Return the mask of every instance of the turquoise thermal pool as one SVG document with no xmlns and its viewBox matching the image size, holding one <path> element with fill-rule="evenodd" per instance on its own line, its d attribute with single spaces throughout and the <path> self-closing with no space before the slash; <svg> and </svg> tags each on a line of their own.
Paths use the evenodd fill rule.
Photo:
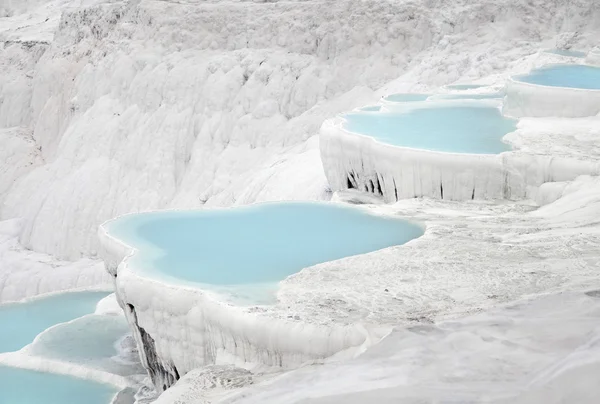
<svg viewBox="0 0 600 404">
<path fill-rule="evenodd" d="M 18 303 L 9 303 L 0 305 L 0 325 L 3 329 L 0 333 L 0 352 L 16 351 L 31 343 L 37 335 L 51 326 L 72 320 L 95 311 L 96 305 L 101 299 L 107 296 L 109 292 L 73 292 L 59 294 Z"/>
<path fill-rule="evenodd" d="M 127 323 L 123 316 L 107 315 L 88 315 L 69 322 L 60 324 L 42 333 L 31 347 L 30 351 L 33 355 L 77 363 L 84 363 L 92 361 L 102 361 L 118 354 L 115 346 L 118 340 L 129 332 Z"/>
<path fill-rule="evenodd" d="M 504 135 L 516 130 L 516 120 L 503 117 L 498 108 L 490 106 L 475 106 L 449 104 L 432 107 L 417 108 L 406 111 L 399 111 L 366 114 L 358 112 L 344 115 L 345 120 L 343 127 L 350 132 L 370 136 L 381 142 L 396 146 L 437 151 L 459 153 L 496 154 L 506 151 L 511 150 L 511 146 L 501 141 Z"/>
<path fill-rule="evenodd" d="M 600 67 L 596 67 L 584 65 L 552 65 L 532 71 L 528 74 L 516 76 L 512 79 L 516 81 L 544 86 L 573 88 L 591 90 L 600 90 Z"/>
<path fill-rule="evenodd" d="M 454 84 L 450 85 L 448 85 L 444 86 L 448 89 L 455 90 L 472 90 L 481 88 L 486 87 L 486 85 L 474 84 Z"/>
<path fill-rule="evenodd" d="M 159 278 L 211 285 L 247 285 L 277 282 L 309 266 L 346 257 L 370 252 L 391 246 L 403 244 L 423 234 L 423 229 L 417 225 L 398 218 L 385 217 L 371 214 L 361 209 L 334 204 L 318 203 L 287 202 L 259 204 L 227 209 L 191 211 L 165 211 L 124 216 L 107 223 L 105 227 L 110 235 L 137 249 L 137 253 L 128 262 L 135 269 Z"/>
<path fill-rule="evenodd" d="M 67 403 L 80 404 L 109 404 L 117 391 L 113 386 L 63 375 L 28 370 L 0 365 L 0 404 L 63 404 Z"/>
<path fill-rule="evenodd" d="M 504 97 L 504 93 L 499 92 L 498 93 L 494 93 L 464 94 L 465 93 L 457 94 L 441 94 L 433 96 L 429 99 L 437 100 L 441 100 L 445 99 L 449 100 L 454 99 L 471 99 L 475 100 L 492 99 L 500 99 Z"/>
<path fill-rule="evenodd" d="M 393 94 L 386 97 L 385 98 L 386 101 L 395 102 L 414 102 L 425 101 L 431 95 L 429 94 L 407 93 L 399 93 L 397 94 Z"/>
<path fill-rule="evenodd" d="M 368 106 L 360 108 L 361 111 L 370 112 L 376 112 L 380 111 L 381 107 L 382 106 L 374 105 L 370 105 L 372 106 Z"/>
<path fill-rule="evenodd" d="M 586 53 L 584 52 L 574 50 L 556 49 L 549 49 L 544 52 L 548 53 L 568 57 L 582 58 L 586 57 Z"/>
</svg>

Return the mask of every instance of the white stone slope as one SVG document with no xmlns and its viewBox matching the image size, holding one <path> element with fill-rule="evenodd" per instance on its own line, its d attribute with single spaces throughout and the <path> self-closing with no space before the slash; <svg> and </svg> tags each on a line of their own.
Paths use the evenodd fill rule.
<svg viewBox="0 0 600 404">
<path fill-rule="evenodd" d="M 1 218 L 23 217 L 25 221 L 20 240 L 28 248 L 72 259 L 97 253 L 96 228 L 102 222 L 121 213 L 168 207 L 193 207 L 205 204 L 224 205 L 270 199 L 327 198 L 325 179 L 320 172 L 316 143 L 302 144 L 316 133 L 323 119 L 378 97 L 377 89 L 400 76 L 399 87 L 424 88 L 488 75 L 513 68 L 519 59 L 553 43 L 559 33 L 570 32 L 573 44 L 587 49 L 597 36 L 598 4 L 580 0 L 565 7 L 560 1 L 534 1 L 526 4 L 516 0 L 471 2 L 442 0 L 418 2 L 345 1 L 235 2 L 178 2 L 145 0 L 102 2 L 38 2 L 38 8 L 0 20 L 6 52 L 25 52 L 34 32 L 40 33 L 37 43 L 50 43 L 35 66 L 21 66 L 21 59 L 2 59 L 14 86 L 25 90 L 7 92 L 19 103 L 0 114 L 0 122 L 27 128 L 40 152 L 41 165 L 19 177 L 4 195 Z M 63 10 L 55 35 L 47 33 L 57 14 L 27 24 L 24 15 L 39 16 L 46 10 Z"/>
<path fill-rule="evenodd" d="M 176 393 L 180 403 L 297 403 L 332 404 L 337 403 L 358 404 L 374 402 L 389 404 L 445 403 L 534 404 L 552 404 L 567 403 L 590 404 L 596 403 L 600 388 L 600 329 L 597 324 L 600 317 L 600 292 L 596 289 L 553 294 L 535 299 L 530 299 L 455 321 L 400 327 L 380 343 L 355 360 L 316 367 L 310 366 L 289 373 L 267 383 L 263 383 L 233 392 L 175 388 L 171 397 Z M 196 391 L 196 396 L 188 395 L 188 391 Z"/>
</svg>

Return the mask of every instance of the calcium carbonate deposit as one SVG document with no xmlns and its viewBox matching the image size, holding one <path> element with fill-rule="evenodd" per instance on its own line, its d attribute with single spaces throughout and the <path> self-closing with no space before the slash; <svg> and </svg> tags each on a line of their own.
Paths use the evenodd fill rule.
<svg viewBox="0 0 600 404">
<path fill-rule="evenodd" d="M 0 360 L 0 403 L 184 404 L 217 403 L 392 403 L 595 404 L 600 393 L 600 279 L 600 101 L 597 72 L 600 61 L 600 3 L 592 0 L 270 0 L 0 0 L 0 331 Z M 122 234 L 111 233 L 111 224 L 139 220 Z"/>
</svg>

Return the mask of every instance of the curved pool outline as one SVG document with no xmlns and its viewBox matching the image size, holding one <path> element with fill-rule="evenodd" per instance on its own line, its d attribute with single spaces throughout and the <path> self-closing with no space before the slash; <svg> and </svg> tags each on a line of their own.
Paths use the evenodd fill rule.
<svg viewBox="0 0 600 404">
<path fill-rule="evenodd" d="M 69 379 L 79 383 L 86 384 L 95 388 L 105 390 L 103 392 L 108 399 L 105 404 L 112 403 L 122 390 L 134 386 L 123 378 L 110 374 L 104 372 L 100 372 L 80 366 L 74 367 L 67 363 L 54 360 L 47 360 L 33 356 L 14 355 L 18 352 L 11 352 L 0 355 L 0 368 L 11 371 L 22 372 L 26 374 L 36 374 L 32 377 L 43 377 L 45 374 L 54 379 L 61 379 L 68 383 Z M 72 391 L 69 388 L 67 395 Z"/>
<path fill-rule="evenodd" d="M 524 81 L 519 78 L 530 76 L 534 73 L 544 70 L 550 70 L 554 68 L 567 67 L 579 68 L 582 67 L 597 70 L 598 74 L 598 78 L 600 81 L 600 67 L 587 64 L 577 64 L 559 63 L 557 64 L 548 64 L 530 71 L 526 73 L 512 76 L 507 79 L 508 83 L 515 83 L 521 85 L 527 85 L 536 88 L 557 89 L 561 90 L 580 91 L 587 93 L 600 93 L 600 86 L 597 88 L 571 87 L 565 86 L 534 83 L 528 81 Z"/>
<path fill-rule="evenodd" d="M 543 49 L 542 52 L 545 53 L 560 56 L 562 57 L 573 58 L 581 59 L 586 57 L 587 53 L 583 51 L 579 50 L 562 49 L 554 48 L 550 48 L 546 49 Z"/>
<path fill-rule="evenodd" d="M 432 94 L 428 93 L 394 93 L 389 95 L 382 98 L 383 102 L 395 104 L 412 103 L 418 103 L 422 102 L 427 101 Z M 396 99 L 392 99 L 395 97 Z"/>
<path fill-rule="evenodd" d="M 466 91 L 475 90 L 491 86 L 487 84 L 465 83 L 457 83 L 453 84 L 448 84 L 442 87 L 449 90 L 460 91 Z"/>
<path fill-rule="evenodd" d="M 151 210 L 142 212 L 133 212 L 121 215 L 104 222 L 99 226 L 98 235 L 101 243 L 108 254 L 113 255 L 120 255 L 124 257 L 119 261 L 115 271 L 108 270 L 116 279 L 119 273 L 127 271 L 145 281 L 201 294 L 208 298 L 215 303 L 245 307 L 271 306 L 278 301 L 274 299 L 280 283 L 306 269 L 334 262 L 361 255 L 372 253 L 390 248 L 400 247 L 423 237 L 426 233 L 427 228 L 421 221 L 400 216 L 385 214 L 370 209 L 341 202 L 301 201 L 267 201 L 238 206 L 216 207 L 208 207 L 200 209 L 185 209 L 179 208 Z M 143 251 L 110 233 L 109 226 L 113 223 L 126 217 L 147 214 L 165 214 L 169 212 L 186 213 L 192 212 L 225 211 L 271 205 L 280 205 L 283 204 L 305 204 L 331 206 L 351 210 L 359 210 L 362 214 L 400 222 L 407 224 L 420 232 L 420 234 L 400 244 L 395 244 L 362 253 L 348 255 L 335 259 L 316 263 L 316 264 L 300 268 L 296 271 L 276 281 L 265 283 L 254 283 L 227 285 L 214 284 L 185 280 L 165 272 L 157 273 L 153 270 L 147 272 L 130 261 L 139 254 L 143 254 Z M 273 295 L 271 299 L 264 299 L 260 301 L 244 301 L 236 300 L 235 296 L 228 296 L 234 291 L 257 289 L 260 292 L 268 288 Z"/>
<path fill-rule="evenodd" d="M 72 290 L 48 293 L 17 301 L 13 301 L 0 304 L 0 316 L 5 309 L 6 315 L 10 317 L 15 312 L 23 311 L 29 315 L 30 321 L 20 327 L 12 328 L 18 335 L 12 334 L 13 339 L 9 342 L 0 340 L 0 354 L 19 352 L 29 346 L 43 332 L 54 327 L 77 319 L 95 312 L 98 302 L 113 292 L 96 288 L 86 288 L 86 290 Z M 48 315 L 43 313 L 47 305 L 53 307 L 62 305 L 70 305 L 62 312 L 48 319 Z M 78 304 L 78 307 L 73 307 L 72 304 Z M 100 295 L 106 295 L 100 299 Z M 28 308 L 28 304 L 34 306 Z M 42 304 L 47 300 L 47 304 Z M 61 302 L 62 297 L 65 301 Z"/>
<path fill-rule="evenodd" d="M 509 77 L 506 82 L 504 102 L 502 109 L 503 115 L 517 119 L 524 117 L 553 117 L 574 118 L 596 116 L 600 111 L 600 89 L 592 89 L 546 85 L 519 80 L 520 77 L 527 76 L 529 73 Z M 558 66 L 583 66 L 599 70 L 600 75 L 600 67 L 588 64 L 548 64 L 541 67 L 548 68 Z"/>
<path fill-rule="evenodd" d="M 489 99 L 429 99 L 424 102 L 414 102 L 400 103 L 396 111 L 403 112 L 409 112 L 414 109 L 434 109 L 440 104 L 448 104 L 452 103 L 458 106 L 469 106 L 485 108 L 495 107 L 503 118 L 510 119 L 515 121 L 515 130 L 506 133 L 498 140 L 506 145 L 510 148 L 499 153 L 467 153 L 436 150 L 391 144 L 380 140 L 373 136 L 348 129 L 344 125 L 348 120 L 344 117 L 347 113 L 340 114 L 335 117 L 325 121 L 323 125 L 330 124 L 346 134 L 357 136 L 362 139 L 367 139 L 379 145 L 407 151 L 427 153 L 433 153 L 446 156 L 476 156 L 489 158 L 516 151 L 514 144 L 504 140 L 508 135 L 514 133 L 518 130 L 519 119 L 514 117 L 505 115 L 502 110 L 503 106 L 502 99 L 491 98 Z M 367 115 L 381 113 L 392 113 L 395 109 L 383 108 L 377 112 L 369 111 L 363 111 L 358 108 L 351 111 L 354 114 L 363 114 Z"/>
</svg>

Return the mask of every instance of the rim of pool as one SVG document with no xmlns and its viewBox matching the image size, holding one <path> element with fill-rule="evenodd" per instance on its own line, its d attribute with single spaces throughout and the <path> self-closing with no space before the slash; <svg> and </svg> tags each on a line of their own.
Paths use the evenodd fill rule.
<svg viewBox="0 0 600 404">
<path fill-rule="evenodd" d="M 539 88 L 548 88 L 582 92 L 589 93 L 596 93 L 600 92 L 600 88 L 595 89 L 593 88 L 571 87 L 548 85 L 544 84 L 532 83 L 527 81 L 523 81 L 522 78 L 530 76 L 534 73 L 555 68 L 565 67 L 582 68 L 597 70 L 599 81 L 600 79 L 600 66 L 598 66 L 587 64 L 574 64 L 560 63 L 558 64 L 548 64 L 538 68 L 533 69 L 529 72 L 509 77 L 508 82 L 520 85 L 524 85 Z"/>
<path fill-rule="evenodd" d="M 197 209 L 187 209 L 177 208 L 152 210 L 141 212 L 133 212 L 117 216 L 101 224 L 99 228 L 99 235 L 101 239 L 106 239 L 102 243 L 109 252 L 113 253 L 113 247 L 108 243 L 125 248 L 124 255 L 117 266 L 122 270 L 127 268 L 136 275 L 144 279 L 186 290 L 204 293 L 219 302 L 232 303 L 236 306 L 269 306 L 277 303 L 276 294 L 280 283 L 289 277 L 297 274 L 305 269 L 348 258 L 375 252 L 389 248 L 402 246 L 425 235 L 426 225 L 422 221 L 398 215 L 392 215 L 360 205 L 353 205 L 339 201 L 266 201 L 237 206 L 217 207 L 208 207 Z M 110 226 L 118 221 L 128 217 L 142 216 L 148 214 L 166 214 L 171 213 L 186 214 L 217 212 L 225 212 L 237 210 L 244 210 L 279 205 L 309 205 L 343 209 L 363 215 L 397 222 L 401 226 L 408 226 L 419 233 L 400 243 L 394 243 L 366 251 L 354 253 L 300 267 L 292 272 L 276 280 L 268 281 L 233 284 L 221 284 L 184 279 L 174 275 L 153 268 L 146 270 L 140 265 L 131 264 L 131 260 L 139 254 L 143 254 L 142 248 L 138 248 L 134 242 L 123 240 L 116 235 L 111 234 Z M 252 296 L 252 290 L 259 295 L 266 290 L 270 290 L 272 298 L 259 299 L 255 301 L 252 297 L 247 300 L 233 294 L 237 292 L 248 292 Z M 401 230 L 406 233 L 406 228 Z"/>
<path fill-rule="evenodd" d="M 518 123 L 520 119 L 507 116 L 502 113 L 502 99 L 492 98 L 477 99 L 452 98 L 448 99 L 429 99 L 425 101 L 398 103 L 396 108 L 384 106 L 378 111 L 365 111 L 357 108 L 347 113 L 343 113 L 325 122 L 348 134 L 356 136 L 374 142 L 383 146 L 419 152 L 458 156 L 463 156 L 467 155 L 471 156 L 488 157 L 493 158 L 505 153 L 514 151 L 514 145 L 503 140 L 506 136 L 516 131 Z M 350 130 L 344 125 L 349 121 L 345 116 L 349 114 L 374 115 L 378 113 L 392 113 L 396 111 L 400 113 L 404 113 L 420 109 L 432 109 L 448 107 L 462 107 L 489 108 L 497 109 L 501 117 L 507 120 L 515 121 L 515 129 L 504 134 L 499 140 L 503 144 L 507 145 L 508 149 L 497 153 L 482 153 L 462 152 L 435 150 L 394 144 L 388 143 L 370 135 Z"/>
<path fill-rule="evenodd" d="M 48 374 L 51 378 L 60 379 L 66 382 L 70 379 L 78 383 L 88 384 L 96 389 L 101 388 L 109 399 L 101 404 L 110 404 L 125 390 L 133 385 L 120 376 L 112 377 L 113 375 L 87 367 L 73 364 L 66 362 L 34 356 L 17 356 L 18 352 L 12 352 L 2 355 L 0 363 L 0 369 L 13 370 L 26 374 L 35 375 L 34 377 L 42 377 Z"/>
<path fill-rule="evenodd" d="M 88 292 L 106 292 L 110 294 L 114 293 L 114 288 L 107 286 L 99 285 L 97 286 L 86 286 L 77 288 L 73 288 L 61 290 L 57 290 L 43 293 L 32 296 L 28 296 L 17 300 L 8 300 L 0 302 L 0 306 L 15 304 L 32 302 L 37 300 L 51 297 L 63 294 L 73 293 Z"/>
<path fill-rule="evenodd" d="M 549 48 L 545 48 L 547 49 L 542 49 L 542 52 L 563 57 L 581 58 L 585 58 L 588 54 L 584 51 L 576 49 L 571 49 Z"/>
</svg>

